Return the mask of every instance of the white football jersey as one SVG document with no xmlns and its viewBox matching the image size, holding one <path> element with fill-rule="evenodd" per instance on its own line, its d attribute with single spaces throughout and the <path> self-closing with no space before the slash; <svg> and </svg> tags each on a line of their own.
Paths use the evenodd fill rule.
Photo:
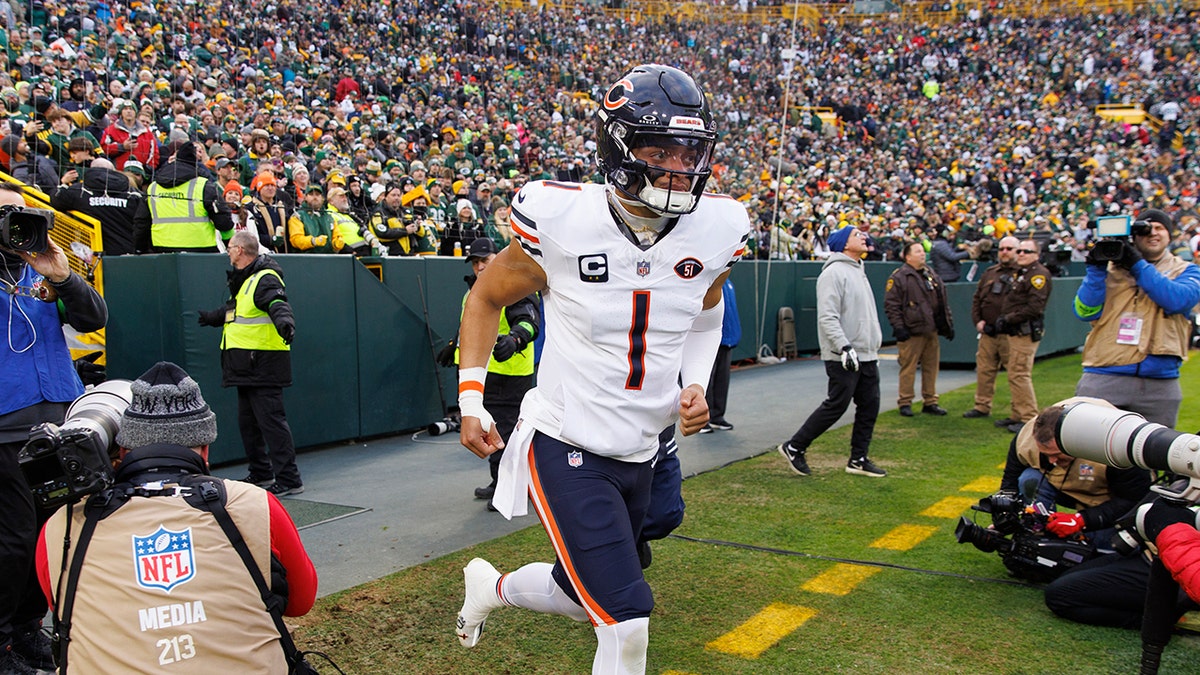
<svg viewBox="0 0 1200 675">
<path fill-rule="evenodd" d="M 724 195 L 705 194 L 694 213 L 681 216 L 675 227 L 644 252 L 627 238 L 610 210 L 604 185 L 540 181 L 526 184 L 512 201 L 511 227 L 521 247 L 545 270 L 548 290 L 543 293 L 546 336 L 535 388 L 526 396 L 521 418 L 549 436 L 601 455 L 637 462 L 649 460 L 658 449 L 658 433 L 677 420 L 680 390 L 678 381 L 684 341 L 701 310 L 706 291 L 742 254 L 751 229 L 744 205 Z"/>
</svg>

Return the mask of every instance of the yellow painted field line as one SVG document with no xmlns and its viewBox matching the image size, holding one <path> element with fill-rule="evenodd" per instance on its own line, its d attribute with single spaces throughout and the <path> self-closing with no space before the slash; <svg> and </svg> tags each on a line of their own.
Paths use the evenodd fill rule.
<svg viewBox="0 0 1200 675">
<path fill-rule="evenodd" d="M 748 659 L 754 659 L 817 614 L 815 609 L 778 603 L 773 603 L 730 632 L 708 643 L 705 648 Z"/>
<path fill-rule="evenodd" d="M 920 515 L 932 517 L 945 518 L 957 518 L 972 505 L 978 500 L 966 497 L 952 497 L 947 497 L 932 505 L 920 513 Z"/>
<path fill-rule="evenodd" d="M 696 674 L 683 671 L 669 670 L 664 672 L 662 675 L 694 675 Z"/>
<path fill-rule="evenodd" d="M 937 527 L 921 525 L 901 524 L 869 545 L 870 547 L 901 551 L 910 550 L 937 531 Z"/>
<path fill-rule="evenodd" d="M 1000 478 L 993 476 L 982 476 L 967 484 L 959 489 L 960 492 L 974 492 L 992 494 L 999 490 Z"/>
<path fill-rule="evenodd" d="M 803 590 L 819 593 L 842 596 L 847 595 L 860 583 L 879 571 L 879 568 L 839 563 L 818 575 L 801 586 Z"/>
</svg>

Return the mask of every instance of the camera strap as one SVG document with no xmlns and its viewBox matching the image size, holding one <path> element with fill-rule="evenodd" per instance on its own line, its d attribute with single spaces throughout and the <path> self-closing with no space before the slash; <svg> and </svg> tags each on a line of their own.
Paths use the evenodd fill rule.
<svg viewBox="0 0 1200 675">
<path fill-rule="evenodd" d="M 57 610 L 54 614 L 54 623 L 53 650 L 60 675 L 65 675 L 68 671 L 68 655 L 70 639 L 71 623 L 76 588 L 88 545 L 99 521 L 111 513 L 107 508 L 110 499 L 102 497 L 111 492 L 107 491 L 96 496 L 102 498 L 102 502 L 94 504 L 90 499 L 84 509 L 85 518 L 66 578 L 66 585 L 57 599 Z M 66 529 L 69 538 L 72 511 L 68 510 Z M 65 564 L 69 539 L 64 539 L 64 566 Z"/>
</svg>

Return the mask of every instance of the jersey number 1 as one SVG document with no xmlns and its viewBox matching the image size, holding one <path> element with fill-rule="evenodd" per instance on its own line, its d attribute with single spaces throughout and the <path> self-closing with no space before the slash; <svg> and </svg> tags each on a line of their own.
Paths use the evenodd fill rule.
<svg viewBox="0 0 1200 675">
<path fill-rule="evenodd" d="M 644 379 L 645 372 L 646 337 L 650 304 L 650 291 L 635 291 L 632 295 L 632 313 L 631 326 L 629 334 L 629 350 L 628 354 L 629 370 L 625 389 L 634 390 L 640 390 Z"/>
</svg>

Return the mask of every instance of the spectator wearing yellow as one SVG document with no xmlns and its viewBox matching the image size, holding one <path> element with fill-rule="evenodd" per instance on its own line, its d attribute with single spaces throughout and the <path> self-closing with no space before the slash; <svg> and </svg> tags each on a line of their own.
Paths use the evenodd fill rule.
<svg viewBox="0 0 1200 675">
<path fill-rule="evenodd" d="M 288 222 L 289 241 L 294 251 L 309 253 L 333 253 L 340 252 L 345 243 L 339 228 L 335 226 L 333 215 L 324 209 L 324 191 L 319 185 L 310 184 L 305 191 L 303 203 L 290 218 Z"/>
</svg>

